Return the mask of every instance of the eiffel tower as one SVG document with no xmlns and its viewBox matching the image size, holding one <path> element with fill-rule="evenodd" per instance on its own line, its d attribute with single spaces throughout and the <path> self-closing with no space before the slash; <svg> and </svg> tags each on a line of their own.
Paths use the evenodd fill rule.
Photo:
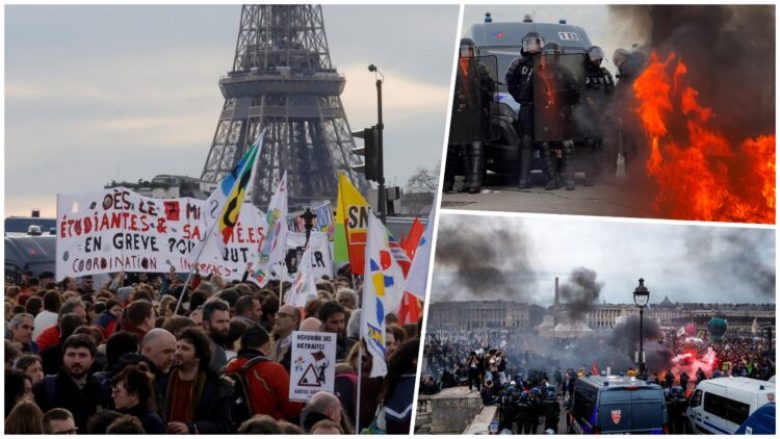
<svg viewBox="0 0 780 439">
<path fill-rule="evenodd" d="M 351 168 L 362 163 L 353 152 L 355 145 L 340 97 L 346 80 L 332 66 L 324 27 L 321 5 L 243 5 L 232 70 L 218 82 L 225 100 L 201 178 L 205 181 L 217 182 L 230 171 L 263 129 L 267 130 L 252 190 L 252 203 L 264 209 L 286 169 L 288 176 L 288 191 L 290 207 L 301 207 L 317 200 L 337 199 L 338 171 L 344 171 L 353 183 L 364 193 L 366 186 L 364 176 Z"/>
</svg>

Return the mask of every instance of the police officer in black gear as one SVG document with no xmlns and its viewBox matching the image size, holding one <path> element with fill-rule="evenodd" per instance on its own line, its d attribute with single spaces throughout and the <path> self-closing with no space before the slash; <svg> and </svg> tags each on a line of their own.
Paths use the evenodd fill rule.
<svg viewBox="0 0 780 439">
<path fill-rule="evenodd" d="M 556 434 L 560 416 L 560 406 L 556 397 L 554 388 L 548 387 L 545 399 L 542 404 L 542 412 L 545 417 L 545 425 L 544 427 L 545 431 L 552 430 Z"/>
<path fill-rule="evenodd" d="M 460 43 L 460 55 L 457 70 L 447 162 L 445 164 L 444 191 L 451 191 L 454 185 L 456 152 L 458 145 L 462 145 L 461 155 L 466 177 L 465 183 L 461 191 L 472 193 L 479 193 L 482 184 L 484 169 L 484 141 L 490 138 L 490 119 L 495 83 L 487 70 L 476 57 L 476 46 L 470 38 L 463 38 Z"/>
<path fill-rule="evenodd" d="M 500 401 L 500 419 L 499 430 L 508 429 L 514 433 L 515 431 L 513 426 L 516 420 L 518 412 L 518 407 L 517 407 L 519 396 L 516 387 L 509 385 L 502 393 Z"/>
<path fill-rule="evenodd" d="M 684 394 L 682 387 L 678 386 L 671 386 L 671 402 L 668 406 L 668 412 L 671 429 L 670 433 L 675 434 L 687 434 L 686 419 L 684 414 L 687 408 L 688 402 Z"/>
<path fill-rule="evenodd" d="M 520 395 L 517 405 L 517 420 L 519 428 L 522 428 L 522 434 L 532 434 L 533 425 L 536 423 L 532 421 L 532 410 L 529 392 L 523 391 Z"/>
<path fill-rule="evenodd" d="M 559 57 L 564 53 L 559 43 L 553 41 L 546 44 L 543 49 L 541 60 L 533 75 L 539 80 L 535 83 L 534 92 L 546 102 L 537 102 L 536 111 L 545 113 L 543 118 L 550 127 L 550 132 L 546 134 L 547 139 L 542 144 L 542 151 L 549 179 L 545 189 L 553 190 L 565 185 L 567 190 L 574 190 L 573 167 L 574 144 L 572 134 L 572 110 L 581 95 L 576 80 L 569 70 L 561 64 Z"/>
<path fill-rule="evenodd" d="M 529 177 L 532 153 L 534 120 L 533 113 L 533 71 L 534 55 L 540 54 L 543 46 L 543 41 L 537 32 L 529 32 L 522 40 L 521 58 L 514 60 L 507 71 L 505 79 L 510 94 L 520 106 L 518 118 L 518 134 L 520 138 L 520 178 L 518 186 L 522 189 L 530 187 Z"/>
<path fill-rule="evenodd" d="M 602 138 L 604 130 L 604 117 L 610 97 L 615 87 L 615 82 L 610 72 L 601 66 L 604 54 L 600 46 L 591 46 L 587 51 L 584 74 L 584 87 L 580 104 L 577 108 L 578 113 L 575 119 L 578 123 L 580 134 L 588 148 L 593 151 L 599 151 L 599 156 L 603 156 L 602 145 Z M 601 173 L 605 160 L 604 156 L 592 161 L 590 169 L 586 173 L 585 186 L 592 185 L 592 179 Z"/>
</svg>

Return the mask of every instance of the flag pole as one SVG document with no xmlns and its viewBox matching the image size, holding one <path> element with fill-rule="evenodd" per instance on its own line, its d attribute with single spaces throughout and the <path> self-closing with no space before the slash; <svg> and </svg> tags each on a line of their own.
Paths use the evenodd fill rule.
<svg viewBox="0 0 780 439">
<path fill-rule="evenodd" d="M 187 288 L 191 280 L 193 275 L 197 268 L 197 264 L 207 244 L 213 233 L 214 229 L 219 222 L 217 219 L 209 227 L 206 233 L 206 237 L 204 240 L 193 263 L 193 267 L 190 271 L 176 305 L 174 315 L 176 315 L 180 307 Z M 266 129 L 263 129 L 252 146 L 253 148 L 257 148 L 252 163 L 252 167 L 250 170 L 250 178 L 249 185 L 251 189 L 252 180 L 254 176 L 261 149 L 260 145 Z M 231 189 L 231 193 L 239 184 L 240 180 L 236 180 Z M 237 216 L 240 214 L 241 205 L 238 206 L 239 212 Z M 219 209 L 224 209 L 224 204 L 223 206 Z"/>
<path fill-rule="evenodd" d="M 355 430 L 355 434 L 360 435 L 360 412 L 362 397 L 362 369 L 363 347 L 363 341 L 362 334 L 358 341 L 359 345 L 358 368 L 357 400 L 356 409 Z M 361 311 L 361 324 L 363 321 L 363 316 Z M 361 325 L 361 333 L 362 331 L 362 323 Z"/>
<path fill-rule="evenodd" d="M 187 288 L 191 281 L 194 273 L 197 269 L 197 264 L 208 242 L 212 235 L 214 228 L 218 222 L 216 220 L 211 226 L 207 232 L 205 240 L 202 243 L 190 270 L 187 278 L 184 285 L 181 293 L 177 301 L 177 304 L 174 311 L 174 315 L 177 315 L 178 311 L 180 307 Z"/>
</svg>

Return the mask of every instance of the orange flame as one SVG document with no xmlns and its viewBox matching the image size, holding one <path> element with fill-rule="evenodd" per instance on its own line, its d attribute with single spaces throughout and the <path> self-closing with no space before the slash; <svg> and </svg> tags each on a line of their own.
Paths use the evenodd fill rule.
<svg viewBox="0 0 780 439">
<path fill-rule="evenodd" d="M 713 117 L 712 109 L 699 103 L 699 91 L 686 83 L 687 66 L 673 53 L 662 61 L 654 51 L 644 72 L 638 77 L 633 86 L 638 105 L 635 111 L 650 138 L 650 155 L 645 168 L 655 181 L 658 190 L 652 205 L 656 213 L 668 218 L 693 220 L 766 223 L 775 223 L 775 134 L 744 139 L 736 149 L 723 134 L 707 126 Z M 684 126 L 687 130 L 677 130 L 673 135 L 670 124 Z"/>
</svg>

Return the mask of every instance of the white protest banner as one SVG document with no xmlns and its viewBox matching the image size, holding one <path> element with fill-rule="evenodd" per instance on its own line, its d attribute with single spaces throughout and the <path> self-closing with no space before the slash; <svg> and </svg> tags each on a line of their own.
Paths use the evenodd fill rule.
<svg viewBox="0 0 780 439">
<path fill-rule="evenodd" d="M 122 187 L 86 194 L 58 195 L 56 262 L 56 279 L 60 280 L 68 276 L 76 277 L 95 274 L 119 272 L 168 272 L 172 266 L 176 272 L 187 272 L 192 269 L 191 252 L 205 236 L 206 228 L 200 213 L 203 201 L 189 198 L 169 199 L 148 198 Z M 265 226 L 264 215 L 251 205 L 243 205 L 240 213 L 239 220 L 224 251 L 220 251 L 215 243 L 209 243 L 198 264 L 201 275 L 217 274 L 228 280 L 240 279 L 263 237 Z"/>
<path fill-rule="evenodd" d="M 336 334 L 325 332 L 309 332 L 293 331 L 292 336 L 289 400 L 307 402 L 316 392 L 323 391 L 333 393 L 334 389 L 336 358 Z"/>
</svg>

